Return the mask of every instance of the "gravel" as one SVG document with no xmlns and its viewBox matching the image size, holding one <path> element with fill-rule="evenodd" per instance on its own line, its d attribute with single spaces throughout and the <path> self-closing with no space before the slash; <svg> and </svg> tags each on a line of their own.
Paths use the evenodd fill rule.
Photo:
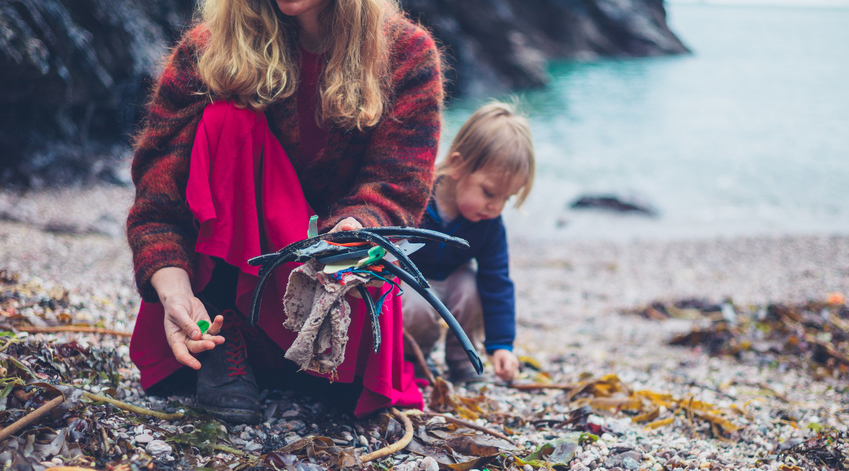
<svg viewBox="0 0 849 471">
<path fill-rule="evenodd" d="M 740 428 L 732 441 L 715 438 L 707 424 L 681 418 L 670 425 L 649 430 L 620 412 L 594 411 L 589 420 L 605 429 L 596 442 L 577 445 L 566 469 L 589 470 L 794 469 L 792 459 L 777 453 L 814 437 L 819 429 L 844 433 L 834 446 L 846 453 L 845 435 L 849 421 L 849 394 L 846 379 L 814 376 L 790 368 L 737 359 L 710 357 L 700 350 L 668 346 L 670 336 L 691 330 L 695 321 L 678 319 L 657 322 L 626 313 L 652 302 L 694 298 L 745 305 L 823 300 L 831 292 L 849 293 L 849 235 L 808 235 L 651 241 L 596 241 L 512 238 L 512 274 L 517 286 L 518 328 L 516 353 L 537 359 L 546 373 L 558 381 L 572 382 L 614 374 L 633 390 L 648 390 L 709 403 L 727 412 L 734 405 L 748 412 L 729 419 Z M 139 301 L 132 280 L 130 256 L 123 233 L 123 223 L 132 194 L 132 188 L 106 186 L 23 193 L 0 191 L 0 267 L 44 288 L 58 286 L 68 290 L 72 305 L 85 306 L 74 320 L 130 332 Z M 270 411 L 265 424 L 255 427 L 240 426 L 229 429 L 232 444 L 250 454 L 259 455 L 274 434 L 280 446 L 317 431 L 308 419 L 321 405 L 298 402 L 286 395 L 268 394 L 264 398 Z M 494 383 L 458 389 L 458 393 L 493 397 L 504 411 L 539 419 L 561 419 L 574 408 L 557 389 L 523 392 Z M 117 422 L 112 430 L 165 461 L 174 460 L 174 448 L 163 439 L 163 433 L 190 433 L 164 420 L 152 428 Z M 120 399 L 154 409 L 167 410 L 167 399 L 145 397 L 140 390 L 135 368 L 123 370 Z M 569 433 L 563 430 L 522 428 L 517 440 L 527 451 Z M 432 457 L 401 453 L 396 455 L 396 469 L 438 469 Z M 60 334 L 86 345 L 111 345 L 126 359 L 126 339 Z M 352 427 L 335 437 L 357 446 L 374 445 L 376 438 Z M 525 367 L 523 380 L 537 380 L 535 371 Z"/>
</svg>

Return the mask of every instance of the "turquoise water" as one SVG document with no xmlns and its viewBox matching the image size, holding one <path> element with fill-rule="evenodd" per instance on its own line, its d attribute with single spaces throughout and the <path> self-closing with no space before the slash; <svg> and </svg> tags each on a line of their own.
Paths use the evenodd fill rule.
<svg viewBox="0 0 849 471">
<path fill-rule="evenodd" d="M 541 235 L 562 238 L 684 238 L 747 235 L 820 234 L 849 234 L 849 8 L 823 8 L 668 4 L 669 25 L 692 50 L 693 55 L 645 59 L 551 64 L 551 85 L 545 89 L 518 95 L 531 120 L 538 161 L 537 183 L 523 210 L 505 212 L 513 236 Z M 654 218 L 572 210 L 568 207 L 580 194 L 611 193 L 641 200 L 656 208 L 661 216 Z M 454 101 L 447 112 L 444 151 L 450 138 L 481 100 Z"/>
</svg>

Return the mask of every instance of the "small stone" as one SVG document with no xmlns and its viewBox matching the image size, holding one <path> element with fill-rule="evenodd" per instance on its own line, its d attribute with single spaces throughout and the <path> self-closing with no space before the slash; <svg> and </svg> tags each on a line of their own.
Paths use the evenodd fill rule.
<svg viewBox="0 0 849 471">
<path fill-rule="evenodd" d="M 262 449 L 262 444 L 261 444 L 254 442 L 249 442 L 245 444 L 244 449 L 249 452 L 254 452 Z"/>
<path fill-rule="evenodd" d="M 630 457 L 625 457 L 622 461 L 622 465 L 627 469 L 633 470 L 639 468 L 640 464 L 635 460 Z"/>
<path fill-rule="evenodd" d="M 172 451 L 172 447 L 163 440 L 152 440 L 145 446 L 146 451 L 152 455 L 159 455 L 170 454 Z"/>
<path fill-rule="evenodd" d="M 698 459 L 702 461 L 713 460 L 716 458 L 716 454 L 714 452 L 706 451 L 704 452 L 703 452 L 698 455 Z"/>
<path fill-rule="evenodd" d="M 420 471 L 439 471 L 439 465 L 437 461 L 433 457 L 427 456 L 420 462 L 419 467 Z"/>
<path fill-rule="evenodd" d="M 145 433 L 138 435 L 135 437 L 135 441 L 142 444 L 149 443 L 153 441 L 154 437 L 148 433 Z"/>
<path fill-rule="evenodd" d="M 278 423 L 281 432 L 299 431 L 303 430 L 307 427 L 306 423 L 300 420 L 290 420 L 288 421 L 282 421 Z"/>
</svg>

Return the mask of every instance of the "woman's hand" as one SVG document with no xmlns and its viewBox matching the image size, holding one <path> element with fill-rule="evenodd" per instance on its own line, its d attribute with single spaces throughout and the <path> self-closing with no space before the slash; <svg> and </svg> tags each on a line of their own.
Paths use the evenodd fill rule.
<svg viewBox="0 0 849 471">
<path fill-rule="evenodd" d="M 329 232 L 333 233 L 334 232 L 347 231 L 363 229 L 363 225 L 356 219 L 352 217 L 347 217 L 336 224 Z M 384 282 L 379 280 L 374 280 L 365 284 L 365 288 L 381 288 L 384 284 Z M 358 290 L 351 290 L 349 293 L 352 297 L 361 299 L 362 297 Z"/>
<path fill-rule="evenodd" d="M 164 328 L 168 343 L 175 357 L 180 363 L 197 370 L 201 367 L 200 362 L 192 355 L 209 350 L 224 342 L 224 338 L 218 334 L 223 326 L 223 316 L 218 315 L 211 324 L 206 333 L 202 334 L 197 324 L 200 319 L 210 322 L 209 316 L 201 301 L 193 294 L 188 274 L 184 269 L 173 267 L 166 267 L 155 272 L 151 279 L 151 283 L 158 294 L 164 309 Z"/>
<path fill-rule="evenodd" d="M 329 232 L 333 233 L 334 232 L 347 231 L 363 229 L 363 225 L 356 219 L 352 217 L 348 217 L 338 222 Z"/>
<path fill-rule="evenodd" d="M 500 349 L 493 352 L 491 356 L 491 360 L 494 366 L 495 374 L 504 381 L 508 382 L 513 380 L 518 373 L 519 363 L 518 359 L 511 351 Z"/>
</svg>

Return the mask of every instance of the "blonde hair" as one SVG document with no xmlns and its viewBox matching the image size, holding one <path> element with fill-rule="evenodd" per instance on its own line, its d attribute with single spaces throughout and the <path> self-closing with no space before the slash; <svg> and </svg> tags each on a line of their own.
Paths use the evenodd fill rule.
<svg viewBox="0 0 849 471">
<path fill-rule="evenodd" d="M 522 178 L 524 183 L 517 196 L 515 207 L 521 206 L 529 194 L 533 185 L 535 170 L 535 159 L 530 127 L 526 118 L 518 113 L 513 105 L 501 102 L 492 102 L 478 109 L 462 126 L 455 137 L 448 152 L 449 157 L 455 153 L 459 154 L 458 158 L 445 158 L 437 165 L 436 172 L 437 177 L 459 170 L 463 176 L 485 168 L 502 171 L 505 179 L 509 181 L 518 176 Z"/>
<path fill-rule="evenodd" d="M 299 83 L 300 49 L 298 41 L 299 28 L 296 18 L 281 14 L 274 0 L 201 0 L 200 19 L 209 31 L 209 39 L 198 58 L 199 75 L 214 98 L 233 101 L 240 106 L 261 110 L 276 100 L 291 97 L 295 92 Z M 320 18 L 326 32 L 320 50 L 325 51 L 326 59 L 319 85 L 320 100 L 315 116 L 319 123 L 330 121 L 346 129 L 362 129 L 376 125 L 384 112 L 384 84 L 388 55 L 384 27 L 387 16 L 401 14 L 396 0 L 332 0 Z"/>
</svg>

